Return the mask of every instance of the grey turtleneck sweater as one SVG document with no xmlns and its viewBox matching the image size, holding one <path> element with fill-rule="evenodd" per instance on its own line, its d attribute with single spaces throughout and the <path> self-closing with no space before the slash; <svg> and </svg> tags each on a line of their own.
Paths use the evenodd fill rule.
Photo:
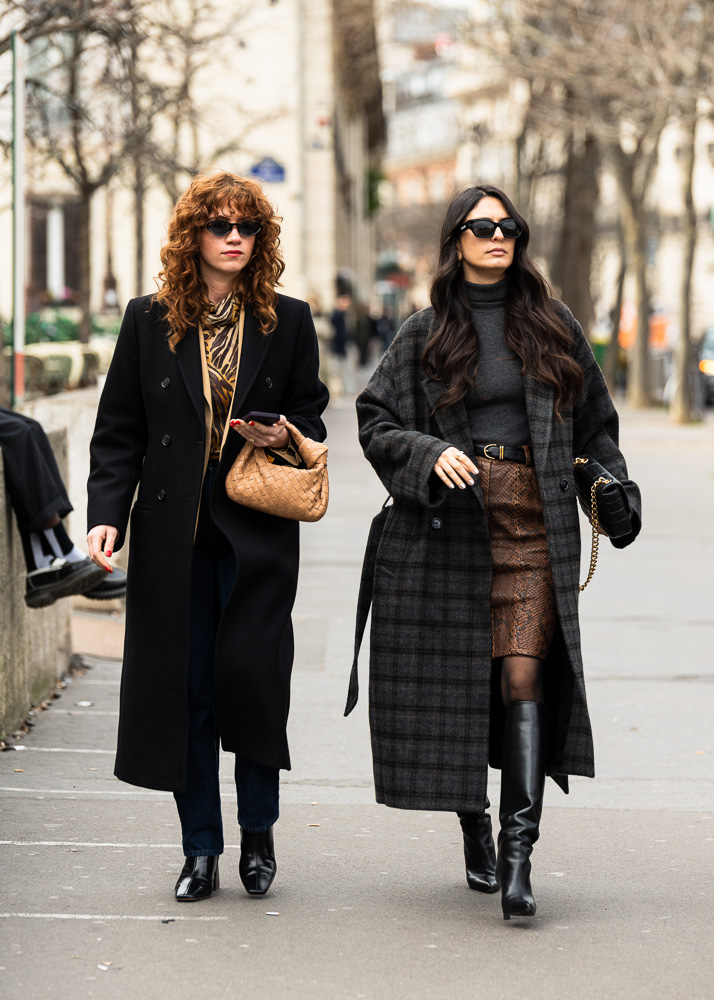
<svg viewBox="0 0 714 1000">
<path fill-rule="evenodd" d="M 474 443 L 484 445 L 491 443 L 509 446 L 531 445 L 526 405 L 524 377 L 521 373 L 522 362 L 506 344 L 504 335 L 507 277 L 495 284 L 485 285 L 465 282 L 471 306 L 473 322 L 479 341 L 479 354 L 475 386 L 464 399 Z"/>
</svg>

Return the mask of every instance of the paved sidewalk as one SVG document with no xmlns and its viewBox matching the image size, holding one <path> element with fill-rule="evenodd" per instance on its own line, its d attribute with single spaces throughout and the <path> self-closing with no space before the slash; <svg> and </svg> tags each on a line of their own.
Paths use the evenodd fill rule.
<svg viewBox="0 0 714 1000">
<path fill-rule="evenodd" d="M 211 900 L 190 907 L 173 902 L 172 886 L 182 861 L 172 796 L 120 784 L 112 775 L 120 668 L 121 618 L 75 615 L 75 647 L 86 654 L 87 666 L 23 741 L 24 749 L 0 754 L 2 897 L 0 904 L 0 994 L 5 1000 L 145 997 L 182 1000 L 197 994 L 270 1000 L 431 1000 L 463 995 L 499 999 L 516 993 L 531 1000 L 680 1000 L 713 1000 L 714 978 L 710 923 L 714 845 L 714 678 L 712 597 L 714 581 L 714 422 L 677 430 L 660 413 L 628 414 L 623 420 L 623 446 L 645 497 L 645 528 L 636 545 L 622 553 L 604 545 L 600 567 L 582 599 L 585 663 L 596 744 L 597 780 L 575 780 L 568 798 L 549 782 L 540 842 L 534 851 L 535 920 L 502 921 L 498 896 L 485 897 L 466 888 L 458 823 L 452 814 L 395 811 L 374 804 L 366 711 L 366 657 L 362 675 L 363 698 L 353 716 L 342 719 L 361 559 L 370 519 L 383 502 L 384 492 L 359 453 L 351 403 L 339 401 L 328 412 L 332 499 L 325 521 L 303 527 L 301 584 L 295 611 L 297 655 L 290 729 L 294 770 L 282 777 L 282 816 L 276 833 L 279 873 L 271 893 L 261 901 L 247 897 L 237 880 L 238 836 L 228 765 L 223 774 L 227 846 L 221 868 L 222 888 Z M 498 774 L 492 774 L 492 800 L 498 800 Z"/>
</svg>

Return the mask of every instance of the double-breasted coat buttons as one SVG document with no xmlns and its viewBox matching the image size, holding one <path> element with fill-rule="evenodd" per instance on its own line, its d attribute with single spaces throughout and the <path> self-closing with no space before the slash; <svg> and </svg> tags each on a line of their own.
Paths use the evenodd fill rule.
<svg viewBox="0 0 714 1000">
<path fill-rule="evenodd" d="M 435 529 L 441 529 L 443 524 L 442 519 L 438 517 L 434 517 L 431 521 L 431 527 Z"/>
<path fill-rule="evenodd" d="M 157 496 L 160 501 L 163 501 L 166 497 L 166 492 L 163 488 L 158 491 L 158 492 Z"/>
<path fill-rule="evenodd" d="M 569 484 L 568 480 L 564 478 L 560 480 L 560 486 L 561 490 L 565 492 L 569 489 Z"/>
<path fill-rule="evenodd" d="M 265 384 L 266 388 L 270 389 L 273 385 L 273 380 L 269 377 L 268 376 L 265 380 Z"/>
<path fill-rule="evenodd" d="M 166 447 L 170 445 L 171 440 L 170 435 L 166 434 L 162 437 L 161 441 L 162 445 Z"/>
<path fill-rule="evenodd" d="M 161 387 L 165 389 L 169 387 L 171 383 L 171 381 L 169 377 L 165 377 L 161 382 Z"/>
</svg>

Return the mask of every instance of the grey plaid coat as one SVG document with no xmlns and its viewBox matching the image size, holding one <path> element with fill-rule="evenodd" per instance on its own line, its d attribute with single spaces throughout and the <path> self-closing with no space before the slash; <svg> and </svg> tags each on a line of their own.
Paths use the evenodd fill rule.
<svg viewBox="0 0 714 1000">
<path fill-rule="evenodd" d="M 367 547 L 358 607 L 355 654 L 345 715 L 353 709 L 358 697 L 357 656 L 371 603 L 369 714 L 377 801 L 396 807 L 474 812 L 484 807 L 488 764 L 500 767 L 502 719 L 499 671 L 492 668 L 490 603 L 491 558 L 483 498 L 479 482 L 464 490 L 448 490 L 432 471 L 438 456 L 450 445 L 474 454 L 464 402 L 430 415 L 444 386 L 425 377 L 421 359 L 433 318 L 433 309 L 418 312 L 405 323 L 356 403 L 364 452 L 394 501 L 374 519 Z M 552 390 L 526 375 L 526 399 L 535 466 L 542 499 L 559 621 L 544 673 L 545 700 L 548 707 L 548 771 L 567 793 L 569 774 L 594 776 L 593 742 L 585 694 L 578 614 L 580 555 L 580 526 L 573 477 L 573 457 L 588 453 L 623 482 L 633 509 L 633 533 L 612 543 L 620 548 L 634 540 L 640 526 L 640 495 L 618 447 L 618 418 L 601 372 L 579 325 L 564 305 L 562 309 L 575 338 L 572 354 L 584 370 L 585 391 L 573 409 L 564 410 L 562 422 L 554 417 Z"/>
</svg>

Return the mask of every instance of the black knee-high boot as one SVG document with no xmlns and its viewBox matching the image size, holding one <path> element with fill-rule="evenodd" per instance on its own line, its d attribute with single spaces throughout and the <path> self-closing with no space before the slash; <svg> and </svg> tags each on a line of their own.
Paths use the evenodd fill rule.
<svg viewBox="0 0 714 1000">
<path fill-rule="evenodd" d="M 533 846 L 538 839 L 543 800 L 545 777 L 545 705 L 523 700 L 506 707 L 504 737 L 500 816 L 501 829 L 498 838 L 498 852 L 497 871 L 502 891 L 502 905 L 504 920 L 514 916 L 530 916 L 536 913 L 536 905 L 530 885 L 530 857 Z"/>
<path fill-rule="evenodd" d="M 479 814 L 458 813 L 463 833 L 467 883 L 471 889 L 488 893 L 497 892 L 499 885 L 496 875 L 496 855 L 490 815 L 485 811 Z M 485 808 L 489 808 L 490 804 L 487 798 Z"/>
</svg>

